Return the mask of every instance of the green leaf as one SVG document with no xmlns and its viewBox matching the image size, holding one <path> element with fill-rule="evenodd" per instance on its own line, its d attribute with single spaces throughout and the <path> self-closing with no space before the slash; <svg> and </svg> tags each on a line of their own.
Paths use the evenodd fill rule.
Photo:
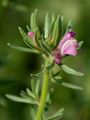
<svg viewBox="0 0 90 120">
<path fill-rule="evenodd" d="M 37 95 L 36 94 L 35 90 L 36 86 L 36 80 L 32 79 L 31 80 L 31 87 L 33 94 Z"/>
<path fill-rule="evenodd" d="M 21 97 L 29 99 L 27 98 L 31 98 L 29 96 L 25 91 L 21 90 L 20 95 Z"/>
<path fill-rule="evenodd" d="M 55 64 L 52 70 L 53 71 L 51 71 L 53 76 L 58 76 L 59 75 L 61 70 L 60 66 L 59 66 Z"/>
<path fill-rule="evenodd" d="M 47 66 L 47 69 L 49 69 L 53 68 L 54 64 L 53 61 L 50 61 Z"/>
<path fill-rule="evenodd" d="M 61 81 L 62 77 L 60 76 L 54 76 L 56 77 L 52 77 L 51 81 L 54 83 L 58 83 L 56 84 L 60 83 L 61 85 L 62 79 Z"/>
<path fill-rule="evenodd" d="M 37 29 L 33 32 L 35 33 L 35 37 L 34 38 L 36 43 L 39 48 L 40 46 L 40 34 L 39 29 Z"/>
<path fill-rule="evenodd" d="M 85 41 L 80 41 L 79 44 L 79 50 L 81 48 L 84 42 Z"/>
<path fill-rule="evenodd" d="M 31 74 L 30 76 L 34 79 L 39 79 L 39 77 L 35 74 Z"/>
<path fill-rule="evenodd" d="M 26 44 L 28 44 L 26 45 L 30 47 L 33 48 L 31 47 L 35 48 L 34 41 L 29 37 L 28 36 L 20 26 L 19 28 L 18 28 L 22 36 L 25 43 Z"/>
<path fill-rule="evenodd" d="M 49 35 L 51 26 L 51 20 L 49 14 L 47 13 L 45 17 L 45 21 L 44 30 L 44 38 L 47 39 Z"/>
<path fill-rule="evenodd" d="M 33 79 L 31 81 L 31 85 L 32 93 L 37 97 L 39 97 L 39 94 L 41 86 L 41 82 L 43 71 L 40 72 L 36 74 L 31 74 L 31 76 Z"/>
<path fill-rule="evenodd" d="M 63 35 L 63 16 L 60 17 L 60 22 L 61 24 L 60 23 L 61 33 L 61 38 Z"/>
<path fill-rule="evenodd" d="M 29 96 L 35 99 L 36 99 L 36 97 L 27 87 L 26 91 Z"/>
<path fill-rule="evenodd" d="M 32 13 L 31 16 L 30 22 L 31 30 L 32 31 L 36 30 L 38 28 L 37 25 L 36 14 L 37 16 L 37 10 L 36 8 L 35 12 Z"/>
<path fill-rule="evenodd" d="M 65 33 L 66 35 L 66 33 L 71 31 L 72 29 L 72 20 L 70 19 L 67 26 Z"/>
<path fill-rule="evenodd" d="M 32 31 L 35 33 L 35 37 L 34 38 L 37 45 L 40 46 L 39 41 L 41 36 L 37 23 L 36 14 L 37 16 L 37 10 L 36 8 L 35 12 L 32 13 L 31 16 L 30 22 L 31 30 Z"/>
<path fill-rule="evenodd" d="M 79 86 L 74 85 L 69 83 L 63 82 L 61 82 L 61 85 L 65 87 L 66 87 L 77 90 L 83 90 L 83 88 Z"/>
<path fill-rule="evenodd" d="M 26 27 L 29 33 L 31 31 L 30 27 L 28 26 L 30 25 L 26 25 Z"/>
<path fill-rule="evenodd" d="M 51 51 L 48 45 L 42 41 L 40 41 L 40 46 L 44 52 L 46 52 L 49 56 L 51 53 Z"/>
<path fill-rule="evenodd" d="M 53 46 L 56 47 L 58 43 L 59 39 L 60 41 L 60 35 L 59 37 L 60 31 L 60 16 L 58 15 L 54 25 L 54 27 L 52 35 L 52 39 L 51 43 L 55 45 Z"/>
<path fill-rule="evenodd" d="M 64 109 L 63 107 L 62 109 L 61 109 L 56 113 L 52 116 L 47 119 L 50 120 L 57 120 L 55 119 L 60 120 L 58 119 L 62 118 L 63 113 Z"/>
<path fill-rule="evenodd" d="M 51 16 L 51 28 L 52 28 L 55 21 L 55 17 L 53 13 Z"/>
<path fill-rule="evenodd" d="M 80 72 L 78 72 L 75 70 L 71 68 L 66 65 L 62 64 L 61 66 L 62 68 L 66 73 L 75 75 L 79 76 L 83 76 L 84 74 Z"/>
<path fill-rule="evenodd" d="M 8 46 L 14 49 L 19 50 L 25 52 L 33 53 L 38 54 L 39 54 L 39 51 L 35 49 L 33 49 L 22 47 L 16 46 L 9 43 L 7 43 Z"/>
<path fill-rule="evenodd" d="M 38 102 L 30 98 L 29 99 L 25 98 L 12 95 L 8 94 L 6 94 L 6 97 L 13 101 L 23 103 L 34 104 L 38 104 Z"/>
<path fill-rule="evenodd" d="M 55 76 L 55 78 L 54 76 L 55 80 L 61 80 L 63 78 L 60 76 Z"/>
<path fill-rule="evenodd" d="M 46 99 L 47 107 L 49 106 L 47 105 L 51 105 L 51 101 L 52 103 L 51 98 L 51 93 L 50 91 L 47 95 L 47 101 Z"/>
<path fill-rule="evenodd" d="M 32 120 L 35 120 L 35 115 L 36 117 L 35 112 L 35 111 L 32 105 L 30 108 L 30 112 Z"/>
<path fill-rule="evenodd" d="M 35 92 L 37 97 L 39 97 L 40 90 L 41 86 L 41 81 L 42 80 L 38 79 L 36 85 Z"/>
</svg>

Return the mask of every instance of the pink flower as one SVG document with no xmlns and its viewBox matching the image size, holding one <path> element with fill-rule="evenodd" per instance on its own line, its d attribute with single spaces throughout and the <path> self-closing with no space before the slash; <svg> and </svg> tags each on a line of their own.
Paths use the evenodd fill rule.
<svg viewBox="0 0 90 120">
<path fill-rule="evenodd" d="M 60 64 L 63 57 L 63 56 L 68 55 L 76 56 L 78 52 L 77 51 L 77 47 L 78 49 L 79 45 L 76 39 L 74 38 L 75 34 L 74 32 L 68 32 L 68 33 L 64 35 L 64 36 L 59 43 L 57 47 L 53 52 L 54 60 L 56 64 Z"/>
<path fill-rule="evenodd" d="M 34 39 L 34 32 L 28 32 L 28 36 L 32 39 Z"/>
</svg>

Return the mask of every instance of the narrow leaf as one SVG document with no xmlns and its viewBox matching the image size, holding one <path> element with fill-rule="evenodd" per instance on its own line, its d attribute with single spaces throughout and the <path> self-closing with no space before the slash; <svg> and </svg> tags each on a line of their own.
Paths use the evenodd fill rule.
<svg viewBox="0 0 90 120">
<path fill-rule="evenodd" d="M 62 64 L 61 66 L 62 68 L 66 73 L 75 75 L 79 76 L 83 76 L 84 74 L 80 72 L 78 72 L 75 70 L 71 68 L 66 65 Z"/>
<path fill-rule="evenodd" d="M 31 82 L 31 88 L 33 93 L 36 94 L 35 92 L 36 84 L 36 80 L 32 79 Z"/>
<path fill-rule="evenodd" d="M 61 80 L 63 78 L 60 76 L 55 76 L 56 81 L 57 80 Z"/>
<path fill-rule="evenodd" d="M 24 91 L 23 90 L 20 92 L 20 96 L 24 98 L 29 98 L 28 94 Z"/>
<path fill-rule="evenodd" d="M 30 25 L 26 25 L 26 27 L 29 33 L 31 31 L 30 27 L 28 26 Z"/>
<path fill-rule="evenodd" d="M 47 44 L 42 41 L 40 41 L 40 45 L 44 52 L 46 52 L 49 56 L 51 53 L 51 51 L 49 47 L 47 46 L 49 45 L 45 45 Z"/>
<path fill-rule="evenodd" d="M 33 107 L 34 106 L 31 106 L 30 111 L 32 120 L 35 120 L 35 111 Z"/>
<path fill-rule="evenodd" d="M 33 32 L 35 33 L 35 37 L 34 38 L 37 46 L 40 47 L 40 33 L 38 28 Z"/>
<path fill-rule="evenodd" d="M 85 41 L 80 41 L 79 44 L 79 50 L 81 48 L 84 42 Z"/>
<path fill-rule="evenodd" d="M 60 35 L 60 16 L 58 15 L 56 20 L 54 26 L 53 30 L 51 43 L 55 45 L 53 46 L 56 47 L 56 45 L 57 45 L 60 38 L 59 33 Z"/>
<path fill-rule="evenodd" d="M 13 101 L 23 103 L 33 104 L 37 104 L 39 103 L 33 100 L 20 97 L 8 94 L 6 94 L 6 97 Z"/>
<path fill-rule="evenodd" d="M 50 31 L 51 24 L 51 20 L 49 14 L 47 13 L 45 17 L 45 21 L 44 30 L 44 37 L 45 39 L 48 38 Z"/>
<path fill-rule="evenodd" d="M 72 20 L 70 19 L 67 26 L 65 33 L 66 35 L 66 33 L 71 31 L 72 29 Z"/>
<path fill-rule="evenodd" d="M 30 23 L 31 29 L 31 31 L 33 31 L 38 28 L 37 25 L 36 14 L 37 16 L 37 10 L 36 8 L 35 13 L 34 11 L 31 15 Z"/>
<path fill-rule="evenodd" d="M 52 28 L 55 21 L 55 17 L 52 13 L 51 20 L 51 26 Z"/>
<path fill-rule="evenodd" d="M 39 51 L 34 49 L 27 48 L 18 46 L 13 45 L 9 43 L 7 43 L 8 46 L 14 49 L 20 50 L 20 51 L 32 53 L 39 54 Z"/>
<path fill-rule="evenodd" d="M 39 97 L 40 87 L 41 89 L 40 84 L 41 86 L 41 80 L 39 80 L 41 79 L 37 80 L 35 91 L 35 92 L 37 96 L 38 97 Z"/>
<path fill-rule="evenodd" d="M 47 119 L 50 120 L 54 120 L 58 118 L 58 119 L 62 118 L 63 113 L 64 109 L 63 107 L 62 109 L 61 109 L 56 113 L 52 116 Z"/>
<path fill-rule="evenodd" d="M 61 33 L 61 38 L 63 35 L 63 16 L 60 17 L 60 22 L 61 24 L 60 23 Z"/>
<path fill-rule="evenodd" d="M 30 47 L 34 47 L 35 48 L 33 40 L 29 37 L 28 36 L 20 26 L 19 28 L 18 28 L 22 36 L 25 43 Z"/>
<path fill-rule="evenodd" d="M 36 99 L 36 96 L 27 88 L 26 90 L 28 95 L 33 98 Z"/>
<path fill-rule="evenodd" d="M 71 84 L 70 83 L 62 82 L 61 85 L 69 88 L 79 90 L 83 90 L 83 88 L 82 87 Z"/>
</svg>

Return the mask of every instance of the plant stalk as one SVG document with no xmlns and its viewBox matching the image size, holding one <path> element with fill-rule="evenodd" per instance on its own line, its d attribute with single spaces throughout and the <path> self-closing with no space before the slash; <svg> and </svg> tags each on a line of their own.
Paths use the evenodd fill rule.
<svg viewBox="0 0 90 120">
<path fill-rule="evenodd" d="M 38 108 L 36 116 L 36 120 L 41 120 L 42 113 L 43 113 L 46 101 L 47 97 L 48 90 L 49 82 L 49 72 L 47 68 L 46 67 L 43 69 L 45 69 L 43 74 L 43 78 L 42 89 L 41 93 L 40 104 Z M 47 61 L 45 65 L 46 66 L 47 66 Z"/>
</svg>

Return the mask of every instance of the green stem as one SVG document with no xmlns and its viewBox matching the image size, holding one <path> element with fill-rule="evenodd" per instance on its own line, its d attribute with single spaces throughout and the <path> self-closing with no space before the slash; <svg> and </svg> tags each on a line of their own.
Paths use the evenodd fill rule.
<svg viewBox="0 0 90 120">
<path fill-rule="evenodd" d="M 41 116 L 45 106 L 47 95 L 49 83 L 49 73 L 48 69 L 45 69 L 43 76 L 43 82 L 41 95 L 40 102 L 40 104 L 38 108 L 36 116 L 36 120 L 41 120 Z M 45 65 L 46 67 L 46 64 Z"/>
</svg>

